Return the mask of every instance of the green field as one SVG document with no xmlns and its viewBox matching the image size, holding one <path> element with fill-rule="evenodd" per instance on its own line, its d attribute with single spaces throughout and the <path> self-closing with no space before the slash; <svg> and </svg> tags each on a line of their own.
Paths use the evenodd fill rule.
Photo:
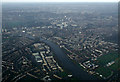
<svg viewBox="0 0 120 82">
<path fill-rule="evenodd" d="M 111 70 L 115 71 L 120 70 L 120 62 L 119 64 L 120 60 L 120 57 L 116 59 L 114 64 L 109 67 Z"/>
<path fill-rule="evenodd" d="M 116 52 L 112 52 L 114 53 L 109 53 L 101 56 L 101 57 L 98 58 L 98 64 L 103 65 L 105 65 L 109 62 L 113 61 L 119 57 L 118 53 Z"/>
<path fill-rule="evenodd" d="M 112 73 L 111 69 L 110 71 L 108 67 L 101 67 L 103 66 L 99 67 L 100 68 L 96 69 L 96 73 L 97 72 L 101 75 L 106 78 L 110 76 Z"/>
<path fill-rule="evenodd" d="M 68 73 L 66 72 L 60 72 L 57 74 L 61 77 L 63 77 L 63 78 L 68 76 Z"/>
<path fill-rule="evenodd" d="M 99 66 L 95 71 L 97 72 L 104 77 L 107 78 L 113 74 L 113 70 L 115 73 L 120 67 L 117 67 L 120 65 L 119 60 L 120 62 L 120 55 L 116 52 L 111 52 L 113 53 L 109 53 L 105 55 L 102 55 L 101 58 L 100 56 L 96 62 Z M 112 61 L 115 61 L 115 63 L 108 67 L 105 65 L 107 64 Z"/>
</svg>

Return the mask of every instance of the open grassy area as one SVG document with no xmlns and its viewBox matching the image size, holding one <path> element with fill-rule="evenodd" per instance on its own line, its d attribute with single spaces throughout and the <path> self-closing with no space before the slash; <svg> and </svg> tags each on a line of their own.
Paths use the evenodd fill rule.
<svg viewBox="0 0 120 82">
<path fill-rule="evenodd" d="M 105 65 L 109 62 L 113 61 L 119 57 L 118 53 L 116 52 L 112 52 L 114 53 L 109 53 L 101 56 L 101 57 L 98 58 L 98 64 L 103 65 Z"/>
<path fill-rule="evenodd" d="M 119 64 L 120 58 L 120 57 L 118 53 L 117 52 L 114 52 L 110 53 L 103 55 L 102 56 L 98 58 L 97 62 L 96 62 L 99 66 L 95 71 L 97 72 L 104 77 L 107 78 L 113 74 L 113 71 L 117 71 L 119 67 L 120 63 Z M 112 61 L 115 61 L 115 63 L 108 67 L 105 65 L 107 64 Z"/>
<path fill-rule="evenodd" d="M 59 72 L 58 76 L 59 75 L 61 77 L 67 77 L 68 75 L 68 73 L 66 72 Z"/>
<path fill-rule="evenodd" d="M 120 70 L 120 57 L 116 59 L 114 64 L 109 67 L 111 70 L 115 71 Z"/>
<path fill-rule="evenodd" d="M 100 68 L 96 69 L 96 73 L 97 72 L 101 75 L 106 78 L 110 76 L 112 73 L 112 71 L 107 68 L 109 67 L 101 67 L 103 66 L 99 67 Z"/>
</svg>

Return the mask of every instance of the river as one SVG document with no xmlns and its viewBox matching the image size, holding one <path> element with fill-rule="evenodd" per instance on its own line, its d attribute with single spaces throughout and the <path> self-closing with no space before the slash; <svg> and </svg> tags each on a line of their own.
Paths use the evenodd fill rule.
<svg viewBox="0 0 120 82">
<path fill-rule="evenodd" d="M 57 44 L 54 43 L 48 40 L 47 40 L 40 38 L 40 42 L 41 41 L 45 43 L 50 46 L 53 51 L 54 51 L 55 55 L 62 66 L 66 69 L 71 72 L 73 76 L 81 80 L 96 80 L 98 79 L 94 76 L 89 74 L 77 65 L 78 64 L 73 63 L 72 59 L 71 61 L 70 58 L 65 54 L 64 53 Z"/>
</svg>

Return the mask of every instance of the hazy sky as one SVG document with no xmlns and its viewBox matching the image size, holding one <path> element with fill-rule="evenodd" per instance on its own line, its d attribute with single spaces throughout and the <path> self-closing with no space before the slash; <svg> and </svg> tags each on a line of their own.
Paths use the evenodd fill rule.
<svg viewBox="0 0 120 82">
<path fill-rule="evenodd" d="M 2 0 L 2 2 L 118 2 L 120 0 Z"/>
</svg>

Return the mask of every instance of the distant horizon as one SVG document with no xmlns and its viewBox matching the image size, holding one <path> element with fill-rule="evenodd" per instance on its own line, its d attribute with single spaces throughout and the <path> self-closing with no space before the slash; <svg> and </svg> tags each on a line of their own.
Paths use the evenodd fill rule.
<svg viewBox="0 0 120 82">
<path fill-rule="evenodd" d="M 23 3 L 24 2 L 29 3 L 33 2 L 31 3 L 36 2 L 44 3 L 48 2 L 46 3 L 57 2 L 63 2 L 61 3 L 66 2 L 71 2 L 69 3 L 74 2 L 119 2 L 119 0 L 105 0 L 107 1 L 103 0 L 2 0 L 2 2 L 22 2 Z"/>
<path fill-rule="evenodd" d="M 1 2 L 4 3 L 119 3 L 117 2 Z"/>
</svg>

